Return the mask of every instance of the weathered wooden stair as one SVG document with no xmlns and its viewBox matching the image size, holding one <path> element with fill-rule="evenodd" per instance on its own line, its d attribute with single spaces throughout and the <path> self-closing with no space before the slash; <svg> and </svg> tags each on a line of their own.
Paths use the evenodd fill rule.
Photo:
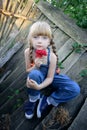
<svg viewBox="0 0 87 130">
<path fill-rule="evenodd" d="M 39 16 L 37 20 L 46 21 L 51 25 L 54 37 L 54 39 L 58 51 L 59 61 L 62 62 L 64 69 L 61 69 L 61 73 L 65 73 L 69 75 L 72 79 L 76 80 L 81 86 L 81 94 L 75 99 L 67 103 L 62 104 L 61 106 L 69 111 L 70 117 L 71 115 L 71 119 L 70 123 L 65 126 L 60 126 L 60 125 L 56 123 L 56 125 L 52 125 L 48 127 L 46 123 L 52 118 L 53 112 L 55 116 L 58 109 L 54 107 L 46 117 L 42 117 L 41 119 L 37 119 L 36 114 L 32 120 L 26 120 L 24 116 L 23 105 L 26 100 L 27 100 L 26 85 L 26 79 L 27 75 L 25 71 L 24 54 L 24 50 L 27 46 L 28 45 L 23 45 L 19 51 L 12 57 L 8 63 L 1 68 L 4 70 L 1 75 L 1 79 L 8 71 L 9 73 L 5 78 L 0 84 L 0 116 L 4 115 L 9 114 L 10 118 L 10 130 L 44 130 L 42 129 L 50 130 L 58 130 L 63 129 L 76 130 L 78 129 L 79 119 L 84 114 L 84 118 L 80 119 L 80 124 L 82 125 L 85 120 L 84 126 L 83 127 L 79 127 L 79 130 L 85 130 L 85 128 L 87 128 L 86 122 L 87 120 L 86 116 L 87 114 L 86 109 L 87 111 L 87 99 L 86 101 L 87 93 L 87 87 L 86 89 L 87 82 L 85 78 L 84 79 L 80 77 L 79 73 L 86 67 L 87 63 L 87 52 L 83 49 L 81 53 L 76 53 L 73 49 L 72 45 L 76 42 L 83 44 L 87 43 L 87 35 L 85 31 L 83 31 L 78 27 L 74 24 L 74 22 L 69 19 L 59 10 L 57 10 L 52 7 L 48 4 L 41 1 L 37 4 L 37 8 L 41 9 L 40 10 Z M 46 127 L 43 126 L 46 125 Z"/>
</svg>

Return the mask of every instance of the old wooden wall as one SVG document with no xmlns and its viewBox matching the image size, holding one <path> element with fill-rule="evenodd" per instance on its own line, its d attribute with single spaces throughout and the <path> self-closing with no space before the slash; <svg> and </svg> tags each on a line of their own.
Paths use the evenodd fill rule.
<svg viewBox="0 0 87 130">
<path fill-rule="evenodd" d="M 21 1 L 19 0 L 14 0 L 16 1 L 10 0 L 4 0 L 1 6 L 0 7 L 0 68 L 11 58 L 7 56 L 7 59 L 4 59 L 5 55 L 7 55 L 7 53 L 13 46 L 16 50 L 16 48 L 21 48 L 23 45 L 23 43 L 27 36 L 29 29 L 29 25 L 36 20 L 36 15 L 38 14 L 38 10 L 33 2 L 33 0 L 24 0 L 26 1 L 22 0 Z M 12 55 L 15 53 L 13 48 L 13 52 L 11 52 L 11 56 Z"/>
<path fill-rule="evenodd" d="M 87 51 L 82 49 L 81 53 L 76 53 L 74 49 L 73 48 L 73 44 L 77 42 L 80 44 L 86 44 L 87 42 L 87 33 L 75 25 L 74 21 L 73 21 L 66 16 L 59 10 L 44 2 L 40 1 L 36 6 L 35 4 L 35 10 L 37 10 L 40 12 L 36 13 L 39 15 L 35 15 L 36 21 L 40 20 L 41 21 L 45 21 L 49 23 L 52 29 L 54 37 L 54 41 L 56 45 L 57 51 L 59 57 L 59 61 L 62 65 L 63 69 L 61 69 L 61 73 L 65 73 L 71 77 L 72 79 L 77 81 L 81 87 L 81 94 L 75 99 L 67 103 L 63 104 L 62 105 L 63 108 L 68 110 L 71 117 L 71 119 L 69 123 L 64 126 L 60 126 L 55 120 L 55 123 L 50 126 L 46 124 L 52 121 L 53 121 L 53 115 L 56 116 L 57 114 L 58 108 L 53 108 L 51 112 L 45 117 L 40 118 L 42 119 L 37 119 L 36 114 L 32 120 L 26 120 L 24 116 L 23 105 L 26 100 L 27 100 L 26 87 L 26 76 L 24 58 L 24 50 L 28 45 L 26 40 L 20 50 L 15 53 L 9 61 L 10 62 L 6 62 L 1 66 L 2 70 L 0 74 L 0 117 L 2 117 L 2 115 L 8 115 L 10 118 L 10 125 L 11 125 L 10 129 L 13 130 L 25 130 L 23 129 L 30 130 L 34 130 L 53 129 L 57 130 L 60 129 L 64 129 L 77 130 L 78 128 L 79 121 L 80 121 L 81 126 L 83 126 L 83 129 L 82 128 L 79 130 L 85 130 L 84 128 L 87 128 L 86 122 L 87 116 L 85 116 L 79 120 L 79 119 L 83 114 L 86 115 L 87 113 L 84 114 L 84 112 L 87 108 L 87 103 L 86 96 L 87 98 L 86 78 L 81 77 L 79 73 L 85 68 L 87 67 Z M 25 31 L 27 36 L 28 31 Z M 75 121 L 77 122 L 75 125 Z M 3 58 L 2 61 L 4 61 Z M 23 23 L 23 18 L 22 21 Z M 19 26 L 20 28 L 20 23 Z M 20 35 L 23 36 L 25 35 Z M 83 124 L 84 121 L 84 126 Z"/>
</svg>

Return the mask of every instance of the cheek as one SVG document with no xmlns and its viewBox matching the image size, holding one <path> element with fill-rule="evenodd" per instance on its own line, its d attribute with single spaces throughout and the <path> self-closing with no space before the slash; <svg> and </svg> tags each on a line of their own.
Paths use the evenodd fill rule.
<svg viewBox="0 0 87 130">
<path fill-rule="evenodd" d="M 43 46 L 46 48 L 51 44 L 49 43 L 47 43 Z"/>
</svg>

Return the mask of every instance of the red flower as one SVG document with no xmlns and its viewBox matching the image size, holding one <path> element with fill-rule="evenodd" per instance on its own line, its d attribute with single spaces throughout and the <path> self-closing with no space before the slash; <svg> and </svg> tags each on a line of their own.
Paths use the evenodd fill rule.
<svg viewBox="0 0 87 130">
<path fill-rule="evenodd" d="M 41 58 L 43 56 L 47 56 L 47 54 L 46 50 L 36 50 L 36 57 Z"/>
</svg>

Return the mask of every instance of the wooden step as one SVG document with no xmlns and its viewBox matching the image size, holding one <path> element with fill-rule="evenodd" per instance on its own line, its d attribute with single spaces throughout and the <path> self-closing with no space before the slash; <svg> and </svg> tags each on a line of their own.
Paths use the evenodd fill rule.
<svg viewBox="0 0 87 130">
<path fill-rule="evenodd" d="M 69 38 L 62 47 L 58 50 L 57 55 L 58 53 L 59 60 L 60 62 L 64 61 L 64 58 L 66 61 L 66 57 L 67 58 L 73 53 L 73 49 L 72 46 L 75 42 L 73 39 Z"/>
<path fill-rule="evenodd" d="M 22 105 L 26 99 L 27 97 L 27 95 L 25 91 L 24 92 L 24 88 L 20 88 L 22 89 L 18 91 L 18 94 L 16 90 L 16 93 L 13 94 L 7 101 L 8 102 L 3 103 L 3 104 L 0 108 L 0 116 L 7 113 L 11 114 L 19 107 L 21 106 L 19 105 Z M 23 85 L 24 87 L 24 84 Z"/>
<path fill-rule="evenodd" d="M 0 68 L 2 68 L 11 58 L 23 45 L 24 44 L 19 42 L 17 43 L 10 49 L 8 49 L 10 50 L 6 52 L 8 53 L 5 53 L 5 55 L 1 57 L 0 58 Z"/>
<path fill-rule="evenodd" d="M 23 118 L 24 120 L 24 114 L 23 103 L 21 106 L 12 113 L 10 117 L 11 123 L 11 130 L 15 130 L 16 128 L 20 123 Z"/>
<path fill-rule="evenodd" d="M 25 73 L 25 69 L 23 69 L 24 67 L 23 68 L 24 63 L 22 66 L 22 64 L 16 68 L 15 69 L 9 76 L 8 74 L 8 76 L 0 85 L 1 86 L 0 89 L 0 95 L 4 95 L 1 93 L 3 93 L 8 90 L 10 85 L 14 82 L 15 82 L 15 78 L 16 80 L 19 76 L 20 78 L 20 76 L 24 71 Z M 10 70 L 9 69 L 9 71 L 10 71 Z M 19 73 L 18 74 L 18 72 L 19 72 Z"/>
<path fill-rule="evenodd" d="M 86 98 L 85 102 L 82 107 L 80 111 L 76 117 L 71 125 L 68 129 L 69 130 L 76 130 L 77 129 L 82 130 L 86 130 L 87 128 L 87 100 Z"/>
<path fill-rule="evenodd" d="M 37 130 L 43 130 L 45 127 L 46 129 L 47 130 L 49 129 L 49 130 L 53 129 L 60 130 L 64 129 L 66 127 L 67 129 L 67 126 L 71 124 L 72 120 L 74 119 L 82 105 L 84 101 L 83 96 L 81 95 L 75 99 L 64 104 L 62 104 L 57 107 L 53 107 L 53 108 L 49 114 L 45 117 L 39 125 L 36 125 L 38 126 L 34 129 Z M 62 107 L 63 109 L 68 111 L 69 113 L 69 117 L 70 115 L 71 119 L 66 125 L 64 124 L 61 125 L 59 120 L 59 123 L 56 119 L 55 121 L 58 112 Z M 73 105 L 74 103 L 74 107 Z"/>
<path fill-rule="evenodd" d="M 87 84 L 87 79 L 85 78 L 80 81 L 81 90 L 85 98 L 85 101 L 81 109 L 76 117 L 69 128 L 67 129 L 70 130 L 74 130 L 78 129 L 81 130 L 85 130 L 87 127 L 87 86 L 86 88 Z"/>
<path fill-rule="evenodd" d="M 34 117 L 33 119 L 29 120 L 28 120 L 24 118 L 26 117 L 22 118 L 20 123 L 16 128 L 15 130 L 21 130 L 19 129 L 24 130 L 24 129 L 29 130 L 34 130 L 34 128 L 35 128 L 37 124 L 39 124 L 41 119 L 38 119 Z"/>
<path fill-rule="evenodd" d="M 25 79 L 26 81 L 26 73 L 25 72 L 21 74 L 20 77 L 19 77 L 16 79 L 14 81 L 3 93 L 1 93 L 0 97 L 1 101 L 0 103 L 1 107 L 3 103 L 4 104 L 9 98 L 11 96 L 15 93 L 16 90 L 23 88 L 23 84 L 27 83 L 26 82 Z M 3 97 L 4 97 L 4 98 L 3 99 Z"/>
<path fill-rule="evenodd" d="M 57 107 L 53 107 L 53 109 L 51 111 L 42 121 L 35 129 L 36 130 L 43 130 L 44 128 L 48 130 L 49 129 L 61 130 L 64 129 L 64 130 L 69 128 L 68 127 L 71 129 L 69 130 L 72 130 L 71 128 L 72 128 L 74 127 L 74 125 L 75 123 L 75 126 L 77 125 L 76 124 L 73 120 L 76 118 L 77 121 L 77 118 L 79 115 L 80 112 L 81 114 L 82 112 L 86 115 L 86 114 L 85 113 L 86 111 L 84 111 L 83 110 L 84 107 L 85 109 L 86 110 L 87 106 L 87 100 L 85 100 L 87 96 L 87 86 L 86 88 L 87 84 L 87 80 L 86 77 L 84 78 L 80 81 L 79 80 L 79 84 L 81 88 L 81 92 L 79 96 L 72 100 L 66 103 L 61 104 Z M 56 119 L 54 122 L 55 117 L 57 114 L 57 112 L 61 107 L 61 105 L 63 109 L 68 110 L 70 118 L 71 118 L 68 124 L 64 125 L 65 126 L 61 125 L 60 125 L 59 121 L 58 123 Z M 84 119 L 83 119 L 84 118 L 84 116 L 82 117 L 83 121 L 84 121 L 86 127 L 86 123 Z M 81 119 L 81 118 L 78 118 L 77 124 L 78 122 L 79 124 L 79 119 Z M 76 129 L 73 129 L 73 130 L 76 130 L 78 128 L 78 127 L 75 127 Z M 85 119 L 87 119 L 86 117 L 87 117 L 87 116 L 86 116 L 85 116 Z M 54 121 L 53 125 L 52 122 L 52 121 Z M 71 125 L 71 126 L 73 125 L 73 127 L 72 127 L 69 126 Z M 85 101 L 85 105 L 83 105 L 84 103 Z M 82 115 L 80 114 L 80 115 L 81 117 Z M 84 127 L 83 124 L 82 126 Z M 72 125 L 71 124 L 72 123 Z"/>
<path fill-rule="evenodd" d="M 74 80 L 78 82 L 84 78 L 79 74 L 85 69 L 86 69 L 87 65 L 87 52 L 84 52 L 78 60 L 74 65 L 73 64 L 70 70 L 69 68 L 69 72 L 68 70 L 66 74 L 72 78 Z M 73 61 L 72 60 L 72 62 L 73 62 Z"/>
<path fill-rule="evenodd" d="M 23 117 L 21 119 L 21 123 L 20 121 L 18 126 L 16 126 L 15 130 L 21 130 L 19 129 L 23 130 L 25 129 L 28 130 L 34 130 L 37 125 L 44 119 L 47 114 L 47 112 L 45 116 L 44 114 L 41 118 L 37 118 L 36 114 L 36 112 L 34 116 L 31 120 L 27 120 L 24 116 L 24 114 Z M 21 112 L 23 113 L 23 111 Z M 17 122 L 17 124 L 18 124 L 18 123 Z M 12 128 L 12 130 L 13 130 L 13 129 Z"/>
<path fill-rule="evenodd" d="M 58 28 L 59 29 L 55 29 L 57 30 L 53 33 L 54 37 L 54 41 L 56 46 L 56 50 L 58 50 L 62 47 L 60 46 L 63 46 L 65 43 L 70 37 L 67 35 L 62 31 Z"/>
<path fill-rule="evenodd" d="M 20 50 L 22 51 L 20 51 L 13 56 L 13 57 L 6 66 L 2 73 L 1 81 L 2 80 L 0 83 L 1 88 L 0 86 L 0 92 L 1 92 L 8 88 L 8 87 L 18 76 L 21 72 L 25 70 L 24 58 L 23 49 Z M 8 74 L 3 80 L 4 75 L 6 75 L 6 73 L 7 73 L 10 72 L 9 76 Z"/>
<path fill-rule="evenodd" d="M 71 53 L 71 55 L 66 58 L 68 59 L 64 60 L 63 65 L 64 69 L 61 70 L 61 73 L 67 73 L 76 62 L 78 62 L 78 61 L 81 56 L 85 51 L 83 50 L 80 54 L 75 52 Z"/>
<path fill-rule="evenodd" d="M 30 120 L 27 120 L 24 115 L 23 105 L 19 108 L 12 114 L 10 120 L 11 118 L 11 130 L 21 130 L 19 129 L 25 130 L 23 129 L 30 130 L 34 130 L 34 129 L 37 125 L 38 124 L 41 122 L 44 117 L 43 115 L 43 117 L 39 119 L 36 117 L 36 112 L 34 118 Z M 25 100 L 25 102 L 26 102 L 26 101 Z M 19 117 L 19 115 L 20 115 L 20 116 Z"/>
</svg>

